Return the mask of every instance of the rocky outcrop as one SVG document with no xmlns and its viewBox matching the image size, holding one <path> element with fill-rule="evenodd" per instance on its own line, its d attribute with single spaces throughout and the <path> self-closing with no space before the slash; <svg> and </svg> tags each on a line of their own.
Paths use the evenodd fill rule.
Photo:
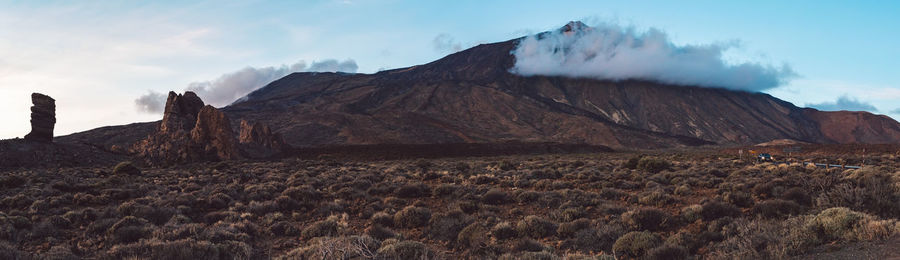
<svg viewBox="0 0 900 260">
<path fill-rule="evenodd" d="M 268 126 L 259 122 L 252 124 L 242 119 L 239 139 L 234 131 L 230 120 L 226 114 L 211 105 L 204 105 L 203 101 L 192 92 L 186 92 L 182 95 L 170 92 L 167 101 L 163 118 L 157 130 L 131 147 L 130 151 L 145 159 L 149 164 L 172 164 L 205 161 L 216 161 L 247 158 L 262 159 L 280 155 L 286 146 L 279 135 L 273 134 Z"/>
<path fill-rule="evenodd" d="M 203 101 L 192 92 L 187 91 L 183 96 L 170 91 L 163 118 L 157 131 L 134 145 L 131 151 L 144 158 L 151 164 L 168 164 L 204 161 L 215 161 L 241 158 L 230 123 L 226 115 L 217 109 L 209 105 L 204 106 Z"/>
<path fill-rule="evenodd" d="M 26 140 L 34 141 L 49 142 L 53 142 L 53 130 L 56 122 L 55 113 L 55 100 L 52 98 L 46 95 L 38 93 L 33 93 L 31 96 L 33 105 L 31 108 L 31 125 L 32 129 L 30 133 L 25 136 Z"/>
<path fill-rule="evenodd" d="M 159 130 L 162 133 L 173 133 L 181 130 L 190 129 L 196 124 L 198 114 L 204 106 L 203 102 L 194 92 L 188 91 L 181 95 L 171 91 L 168 95 L 163 118 Z"/>
<path fill-rule="evenodd" d="M 263 158 L 275 156 L 283 152 L 285 145 L 281 136 L 272 132 L 269 126 L 260 122 L 250 123 L 246 120 L 242 120 L 240 126 L 239 142 L 246 156 L 253 158 Z"/>
<path fill-rule="evenodd" d="M 236 147 L 236 142 L 229 119 L 221 111 L 210 105 L 206 105 L 198 112 L 196 123 L 190 133 L 191 141 L 198 144 L 202 144 L 203 151 L 207 156 L 222 159 L 229 159 L 240 158 L 238 150 Z"/>
</svg>

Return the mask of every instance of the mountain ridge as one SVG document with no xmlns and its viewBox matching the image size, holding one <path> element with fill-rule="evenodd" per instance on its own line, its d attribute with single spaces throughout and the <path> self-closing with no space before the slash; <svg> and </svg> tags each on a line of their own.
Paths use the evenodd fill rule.
<svg viewBox="0 0 900 260">
<path fill-rule="evenodd" d="M 555 76 L 521 76 L 511 73 L 516 58 L 510 54 L 522 37 L 506 41 L 479 45 L 425 64 L 367 74 L 307 72 L 290 74 L 254 91 L 240 101 L 221 109 L 235 122 L 247 119 L 264 122 L 294 147 L 317 147 L 339 145 L 384 144 L 479 143 L 515 141 L 529 142 L 581 143 L 619 148 L 657 148 L 720 144 L 754 144 L 780 139 L 791 139 L 812 143 L 900 143 L 900 124 L 890 118 L 865 112 L 828 112 L 799 107 L 764 93 L 695 86 L 680 86 L 637 79 L 615 81 Z M 855 118 L 851 125 L 840 123 Z"/>
</svg>

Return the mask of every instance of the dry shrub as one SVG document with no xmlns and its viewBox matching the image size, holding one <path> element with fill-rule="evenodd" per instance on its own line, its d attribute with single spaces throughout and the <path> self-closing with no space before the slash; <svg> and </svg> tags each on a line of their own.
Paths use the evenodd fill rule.
<svg viewBox="0 0 900 260">
<path fill-rule="evenodd" d="M 703 208 L 701 205 L 697 204 L 693 204 L 693 205 L 686 206 L 681 209 L 681 211 L 680 215 L 685 221 L 689 222 L 693 222 L 701 218 L 701 213 Z"/>
<path fill-rule="evenodd" d="M 478 223 L 472 223 L 461 230 L 458 234 L 456 242 L 459 247 L 464 248 L 477 248 L 484 247 L 488 241 L 487 230 L 482 224 Z"/>
<path fill-rule="evenodd" d="M 802 253 L 820 244 L 821 241 L 813 230 L 805 224 L 813 218 L 810 216 L 802 216 L 780 221 L 761 219 L 740 219 L 728 226 L 732 233 L 727 239 L 711 247 L 708 257 L 712 259 L 785 259 Z"/>
<path fill-rule="evenodd" d="M 436 258 L 436 254 L 426 247 L 426 245 L 420 242 L 406 240 L 408 241 L 402 241 L 390 243 L 386 241 L 382 243 L 381 247 L 377 250 L 378 258 L 383 259 L 432 259 Z"/>
<path fill-rule="evenodd" d="M 492 205 L 499 205 L 507 203 L 509 201 L 509 197 L 506 192 L 500 189 L 494 189 L 489 190 L 482 195 L 482 201 L 487 204 Z"/>
<path fill-rule="evenodd" d="M 868 170 L 860 170 L 846 177 L 844 182 L 824 192 L 816 198 L 816 205 L 823 208 L 838 207 L 846 207 L 854 210 L 868 212 L 880 216 L 888 218 L 895 218 L 900 216 L 900 198 L 900 190 L 891 185 L 895 184 L 890 175 L 877 172 L 872 172 Z"/>
<path fill-rule="evenodd" d="M 77 256 L 73 253 L 71 249 L 64 245 L 56 245 L 51 248 L 46 252 L 40 255 L 39 259 L 52 260 L 78 260 L 83 258 Z"/>
<path fill-rule="evenodd" d="M 0 178 L 0 188 L 9 189 L 16 188 L 20 186 L 25 184 L 28 180 L 23 177 L 18 175 L 9 175 L 1 177 Z"/>
<path fill-rule="evenodd" d="M 887 238 L 897 232 L 896 227 L 897 221 L 893 219 L 889 220 L 879 220 L 875 217 L 867 214 L 854 211 L 847 208 L 839 208 L 826 209 L 814 217 L 808 224 L 821 233 L 823 239 L 828 240 L 843 240 L 848 241 L 865 240 L 874 240 Z"/>
<path fill-rule="evenodd" d="M 113 174 L 120 175 L 140 175 L 141 173 L 140 169 L 139 169 L 132 164 L 132 162 L 121 162 L 115 166 L 113 170 Z"/>
<path fill-rule="evenodd" d="M 511 223 L 507 222 L 501 222 L 492 227 L 491 232 L 492 237 L 498 240 L 505 240 L 517 237 L 518 233 L 517 232 Z"/>
<path fill-rule="evenodd" d="M 320 192 L 310 187 L 306 186 L 293 186 L 295 187 L 290 187 L 284 190 L 281 195 L 287 196 L 301 203 L 310 204 L 317 202 L 323 196 Z"/>
<path fill-rule="evenodd" d="M 315 222 L 304 228 L 301 232 L 301 237 L 308 239 L 318 237 L 329 236 L 333 236 L 337 235 L 338 231 L 338 225 L 336 221 L 331 219 L 320 221 Z"/>
<path fill-rule="evenodd" d="M 701 241 L 696 235 L 685 230 L 682 230 L 672 235 L 667 238 L 664 244 L 674 246 L 682 247 L 691 253 L 696 252 L 700 248 L 705 245 L 704 241 Z"/>
<path fill-rule="evenodd" d="M 700 214 L 703 220 L 710 221 L 724 217 L 737 217 L 741 215 L 740 209 L 735 206 L 731 204 L 717 201 L 712 201 L 703 204 L 701 210 Z"/>
<path fill-rule="evenodd" d="M 376 225 L 380 225 L 384 226 L 389 227 L 393 226 L 394 220 L 393 222 L 393 217 L 392 215 L 385 212 L 378 212 L 373 215 L 370 219 L 371 220 L 371 224 Z"/>
<path fill-rule="evenodd" d="M 428 186 L 423 183 L 409 183 L 400 187 L 395 193 L 397 197 L 404 198 L 417 198 L 427 196 L 429 195 Z"/>
<path fill-rule="evenodd" d="M 647 253 L 647 259 L 658 260 L 676 260 L 687 259 L 689 255 L 687 249 L 683 248 L 685 247 L 670 245 L 665 245 L 658 247 L 651 250 Z"/>
<path fill-rule="evenodd" d="M 568 238 L 573 236 L 577 232 L 589 228 L 591 224 L 590 220 L 583 218 L 581 218 L 570 222 L 567 222 L 560 224 L 557 230 L 557 234 L 562 238 Z"/>
<path fill-rule="evenodd" d="M 613 252 L 618 257 L 625 256 L 623 257 L 638 258 L 643 257 L 652 249 L 662 244 L 662 240 L 660 236 L 654 233 L 643 231 L 640 232 L 634 231 L 624 235 L 617 240 L 613 246 Z"/>
<path fill-rule="evenodd" d="M 367 236 L 344 236 L 340 237 L 323 237 L 312 239 L 307 246 L 294 249 L 281 256 L 274 258 L 279 260 L 308 259 L 374 259 L 377 255 L 376 251 L 380 247 L 380 243 L 376 240 Z"/>
<path fill-rule="evenodd" d="M 642 157 L 638 162 L 636 166 L 637 169 L 652 173 L 658 173 L 671 167 L 671 164 L 667 161 L 659 158 L 649 157 Z"/>
<path fill-rule="evenodd" d="M 107 251 L 107 256 L 114 259 L 158 259 L 181 260 L 214 259 L 250 259 L 252 250 L 249 245 L 242 242 L 230 241 L 225 241 L 217 243 L 187 239 L 172 241 L 163 241 L 152 239 L 150 240 L 142 240 L 141 242 L 124 245 L 116 245 Z"/>
<path fill-rule="evenodd" d="M 543 238 L 555 235 L 557 229 L 557 225 L 550 221 L 535 215 L 529 215 L 522 220 L 518 222 L 517 226 L 517 230 L 519 234 L 530 237 L 535 238 Z"/>
<path fill-rule="evenodd" d="M 722 196 L 724 201 L 740 207 L 744 207 L 744 208 L 752 206 L 754 202 L 752 197 L 748 193 L 737 191 L 727 192 Z"/>
<path fill-rule="evenodd" d="M 566 240 L 561 243 L 561 248 L 569 250 L 574 250 L 580 252 L 587 253 L 598 252 L 606 250 L 611 246 L 612 242 L 608 242 L 600 235 L 599 231 L 593 228 L 585 228 L 575 232 L 571 237 L 572 238 Z"/>
<path fill-rule="evenodd" d="M 0 259 L 16 260 L 20 260 L 31 259 L 27 254 L 21 251 L 16 247 L 12 245 L 5 241 L 0 240 Z"/>
<path fill-rule="evenodd" d="M 150 229 L 149 222 L 144 219 L 131 216 L 126 216 L 114 224 L 107 230 L 107 234 L 111 237 L 111 241 L 115 243 L 129 243 L 137 241 L 140 239 L 145 237 L 150 234 Z"/>
<path fill-rule="evenodd" d="M 548 249 L 544 245 L 539 242 L 529 238 L 522 238 L 517 240 L 510 244 L 510 252 L 538 252 Z"/>
<path fill-rule="evenodd" d="M 370 236 L 377 239 L 382 240 L 393 238 L 399 238 L 401 235 L 388 228 L 377 224 L 368 227 L 363 231 Z"/>
<path fill-rule="evenodd" d="M 801 205 L 810 205 L 812 201 L 811 197 L 808 194 L 804 189 L 799 187 L 795 187 L 787 190 L 782 194 L 781 198 L 785 200 L 793 201 Z"/>
<path fill-rule="evenodd" d="M 437 197 L 444 197 L 452 195 L 455 192 L 459 189 L 459 186 L 454 184 L 441 184 L 436 187 L 436 188 L 432 190 L 432 196 Z"/>
<path fill-rule="evenodd" d="M 559 260 L 560 258 L 551 252 L 543 251 L 537 252 L 524 252 L 516 254 L 505 254 L 498 259 L 503 260 Z"/>
<path fill-rule="evenodd" d="M 641 208 L 623 213 L 621 217 L 623 223 L 633 230 L 640 231 L 659 231 L 668 227 L 673 224 L 671 215 L 657 208 Z"/>
<path fill-rule="evenodd" d="M 408 206 L 403 209 L 399 211 L 395 214 L 393 218 L 395 227 L 411 228 L 420 227 L 424 226 L 428 224 L 431 217 L 431 211 L 427 208 L 411 206 Z"/>
<path fill-rule="evenodd" d="M 452 241 L 457 238 L 457 234 L 473 221 L 470 217 L 458 209 L 443 213 L 438 213 L 432 216 L 430 221 L 428 234 L 433 238 L 444 241 Z"/>
<path fill-rule="evenodd" d="M 788 217 L 786 216 L 796 215 L 801 212 L 802 206 L 793 201 L 789 201 L 780 199 L 771 199 L 773 200 L 768 200 L 758 203 L 752 208 L 751 212 L 755 215 L 764 218 L 770 219 Z"/>
<path fill-rule="evenodd" d="M 302 235 L 301 230 L 289 222 L 285 221 L 278 221 L 269 227 L 269 232 L 277 236 L 291 236 Z"/>
<path fill-rule="evenodd" d="M 677 199 L 667 194 L 663 191 L 659 190 L 656 190 L 651 192 L 643 194 L 638 200 L 639 203 L 646 205 L 652 206 L 661 207 L 678 202 Z"/>
</svg>

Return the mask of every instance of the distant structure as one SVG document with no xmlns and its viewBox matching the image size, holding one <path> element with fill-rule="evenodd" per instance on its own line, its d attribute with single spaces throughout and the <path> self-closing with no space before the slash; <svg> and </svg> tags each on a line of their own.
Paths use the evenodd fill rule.
<svg viewBox="0 0 900 260">
<path fill-rule="evenodd" d="M 30 133 L 25 136 L 25 140 L 45 142 L 52 142 L 54 126 L 56 122 L 55 113 L 55 100 L 47 95 L 33 92 L 31 96 L 33 105 L 31 108 L 31 120 L 30 120 L 32 129 Z"/>
</svg>

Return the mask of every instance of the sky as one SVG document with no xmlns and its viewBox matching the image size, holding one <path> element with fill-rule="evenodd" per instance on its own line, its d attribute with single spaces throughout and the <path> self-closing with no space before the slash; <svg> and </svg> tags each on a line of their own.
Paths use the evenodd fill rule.
<svg viewBox="0 0 900 260">
<path fill-rule="evenodd" d="M 471 1 L 312 0 L 306 1 L 0 1 L 0 123 L 0 138 L 23 137 L 29 130 L 30 92 L 41 92 L 57 99 L 56 136 L 107 126 L 161 119 L 159 108 L 136 101 L 157 101 L 169 91 L 228 89 L 244 91 L 293 71 L 338 71 L 368 73 L 426 63 L 477 44 L 502 41 L 558 28 L 575 19 L 590 25 L 609 24 L 664 32 L 673 44 L 691 46 L 730 46 L 723 54 L 725 61 L 736 64 L 747 62 L 790 68 L 796 76 L 784 83 L 761 91 L 798 105 L 831 110 L 862 109 L 900 119 L 900 15 L 900 2 L 890 1 Z M 214 105 L 223 106 L 231 96 L 218 97 Z"/>
</svg>

